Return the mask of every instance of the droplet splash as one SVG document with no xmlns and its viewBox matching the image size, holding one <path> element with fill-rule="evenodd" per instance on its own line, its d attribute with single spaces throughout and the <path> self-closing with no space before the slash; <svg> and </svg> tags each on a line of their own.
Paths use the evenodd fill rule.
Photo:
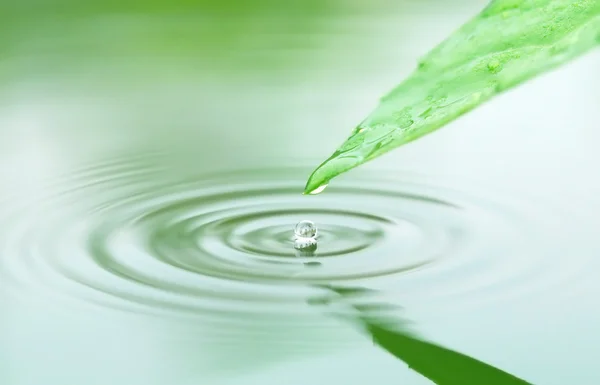
<svg viewBox="0 0 600 385">
<path fill-rule="evenodd" d="M 297 307 L 314 289 L 313 285 L 359 284 L 371 287 L 387 287 L 397 293 L 409 293 L 404 302 L 425 303 L 436 311 L 456 301 L 468 307 L 482 301 L 498 301 L 537 292 L 554 285 L 563 285 L 588 263 L 588 254 L 564 271 L 554 270 L 573 240 L 587 243 L 596 233 L 573 232 L 584 239 L 569 237 L 543 247 L 548 234 L 557 234 L 564 221 L 557 220 L 561 207 L 535 206 L 525 201 L 516 206 L 503 203 L 504 195 L 496 196 L 498 189 L 454 188 L 456 179 L 439 179 L 432 185 L 424 183 L 429 177 L 404 173 L 397 181 L 373 174 L 353 182 L 340 181 L 336 189 L 318 199 L 307 201 L 297 193 L 298 181 L 303 179 L 302 169 L 252 170 L 205 176 L 173 174 L 162 159 L 152 157 L 95 164 L 44 185 L 44 195 L 32 203 L 28 197 L 3 197 L 7 214 L 0 215 L 0 222 L 10 229 L 0 243 L 0 282 L 17 295 L 25 291 L 54 300 L 73 299 L 121 310 L 182 317 L 209 318 L 239 314 L 297 314 Z M 306 217 L 318 224 L 318 252 L 309 251 L 316 246 L 313 238 L 306 249 L 295 249 L 294 224 Z"/>
<path fill-rule="evenodd" d="M 307 220 L 304 220 L 299 222 L 296 226 L 294 231 L 296 239 L 315 239 L 317 235 L 317 228 L 315 224 L 311 221 Z"/>
<path fill-rule="evenodd" d="M 313 256 L 317 248 L 317 234 L 318 232 L 317 227 L 312 221 L 306 220 L 301 220 L 296 226 L 294 230 L 294 248 L 299 251 L 302 255 L 300 256 Z"/>
<path fill-rule="evenodd" d="M 296 257 L 314 257 L 317 250 L 318 244 L 315 238 L 297 238 L 294 242 L 294 247 L 296 250 Z"/>
</svg>

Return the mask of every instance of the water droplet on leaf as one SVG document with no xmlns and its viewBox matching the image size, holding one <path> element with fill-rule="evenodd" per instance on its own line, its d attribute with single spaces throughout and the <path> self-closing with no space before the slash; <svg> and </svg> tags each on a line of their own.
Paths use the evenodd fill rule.
<svg viewBox="0 0 600 385">
<path fill-rule="evenodd" d="M 324 184 L 315 189 L 308 193 L 311 195 L 315 195 L 319 194 L 325 190 L 327 188 L 328 184 Z"/>
<path fill-rule="evenodd" d="M 364 142 L 365 137 L 364 135 L 365 129 L 360 129 L 359 131 L 346 140 L 343 144 L 338 150 L 340 152 L 346 152 L 352 150 L 360 145 Z"/>
<path fill-rule="evenodd" d="M 502 65 L 499 60 L 491 60 L 487 65 L 487 67 L 488 71 L 495 74 L 496 73 L 500 72 L 502 68 Z"/>
</svg>

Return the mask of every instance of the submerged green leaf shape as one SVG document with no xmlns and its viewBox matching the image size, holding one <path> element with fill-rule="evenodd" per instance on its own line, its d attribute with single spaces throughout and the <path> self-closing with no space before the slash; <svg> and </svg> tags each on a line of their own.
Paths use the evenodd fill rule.
<svg viewBox="0 0 600 385">
<path fill-rule="evenodd" d="M 362 327 L 371 337 L 375 344 L 405 363 L 413 370 L 439 385 L 532 385 L 532 384 L 509 373 L 476 359 L 426 340 L 409 331 L 404 320 L 396 319 L 386 319 L 380 316 L 372 316 L 373 311 L 381 307 L 370 305 L 358 304 L 353 306 L 358 312 L 356 319 Z M 361 294 L 368 294 L 370 290 L 359 288 L 346 288 L 327 286 L 323 287 L 339 295 L 345 300 Z"/>
<path fill-rule="evenodd" d="M 366 323 L 366 328 L 373 338 L 375 343 L 396 357 L 408 364 L 410 368 L 439 385 L 530 385 L 532 384 L 504 371 L 476 359 L 463 354 L 405 333 L 373 323 Z"/>
<path fill-rule="evenodd" d="M 391 150 L 421 137 L 439 128 L 498 94 L 535 76 L 560 65 L 588 51 L 600 43 L 600 0 L 494 0 L 488 7 L 435 48 L 420 61 L 417 69 L 402 83 L 381 99 L 377 108 L 353 130 L 350 136 L 333 154 L 313 172 L 306 185 L 305 194 L 320 192 L 335 177 Z"/>
</svg>

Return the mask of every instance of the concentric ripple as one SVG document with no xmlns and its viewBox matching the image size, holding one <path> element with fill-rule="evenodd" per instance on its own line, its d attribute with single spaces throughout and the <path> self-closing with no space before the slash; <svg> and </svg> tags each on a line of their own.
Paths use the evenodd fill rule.
<svg viewBox="0 0 600 385">
<path fill-rule="evenodd" d="M 44 185 L 45 192 L 29 199 L 9 198 L 3 206 L 10 229 L 2 238 L 1 277 L 5 283 L 13 283 L 16 292 L 32 291 L 134 311 L 205 313 L 269 312 L 296 312 L 320 284 L 353 285 L 402 292 L 405 297 L 431 302 L 484 294 L 487 299 L 535 290 L 572 278 L 585 265 L 585 259 L 557 273 L 551 262 L 558 249 L 544 250 L 544 235 L 555 232 L 557 220 L 548 220 L 548 215 L 557 216 L 557 211 L 532 212 L 528 205 L 499 204 L 488 194 L 470 194 L 426 181 L 424 177 L 406 174 L 391 180 L 376 175 L 339 183 L 320 196 L 300 195 L 305 169 L 260 170 L 180 177 L 156 160 L 143 158 L 122 159 L 90 167 Z M 299 253 L 293 246 L 293 226 L 303 218 L 316 222 L 319 228 L 318 249 L 313 253 Z"/>
</svg>

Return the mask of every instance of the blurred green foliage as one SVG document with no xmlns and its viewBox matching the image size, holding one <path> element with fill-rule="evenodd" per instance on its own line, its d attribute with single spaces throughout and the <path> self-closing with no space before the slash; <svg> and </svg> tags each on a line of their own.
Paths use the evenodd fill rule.
<svg viewBox="0 0 600 385">
<path fill-rule="evenodd" d="M 122 1 L 26 0 L 0 3 L 0 65 L 8 59 L 17 60 L 16 66 L 21 70 L 27 68 L 34 71 L 47 70 L 53 65 L 58 69 L 78 64 L 103 65 L 103 60 L 139 58 L 145 66 L 156 65 L 151 61 L 175 60 L 178 65 L 201 69 L 240 69 L 256 67 L 266 68 L 291 64 L 294 55 L 266 55 L 265 52 L 311 48 L 323 40 L 318 38 L 323 18 L 335 10 L 338 4 L 332 1 L 312 0 L 279 1 L 275 0 L 230 0 Z"/>
</svg>

